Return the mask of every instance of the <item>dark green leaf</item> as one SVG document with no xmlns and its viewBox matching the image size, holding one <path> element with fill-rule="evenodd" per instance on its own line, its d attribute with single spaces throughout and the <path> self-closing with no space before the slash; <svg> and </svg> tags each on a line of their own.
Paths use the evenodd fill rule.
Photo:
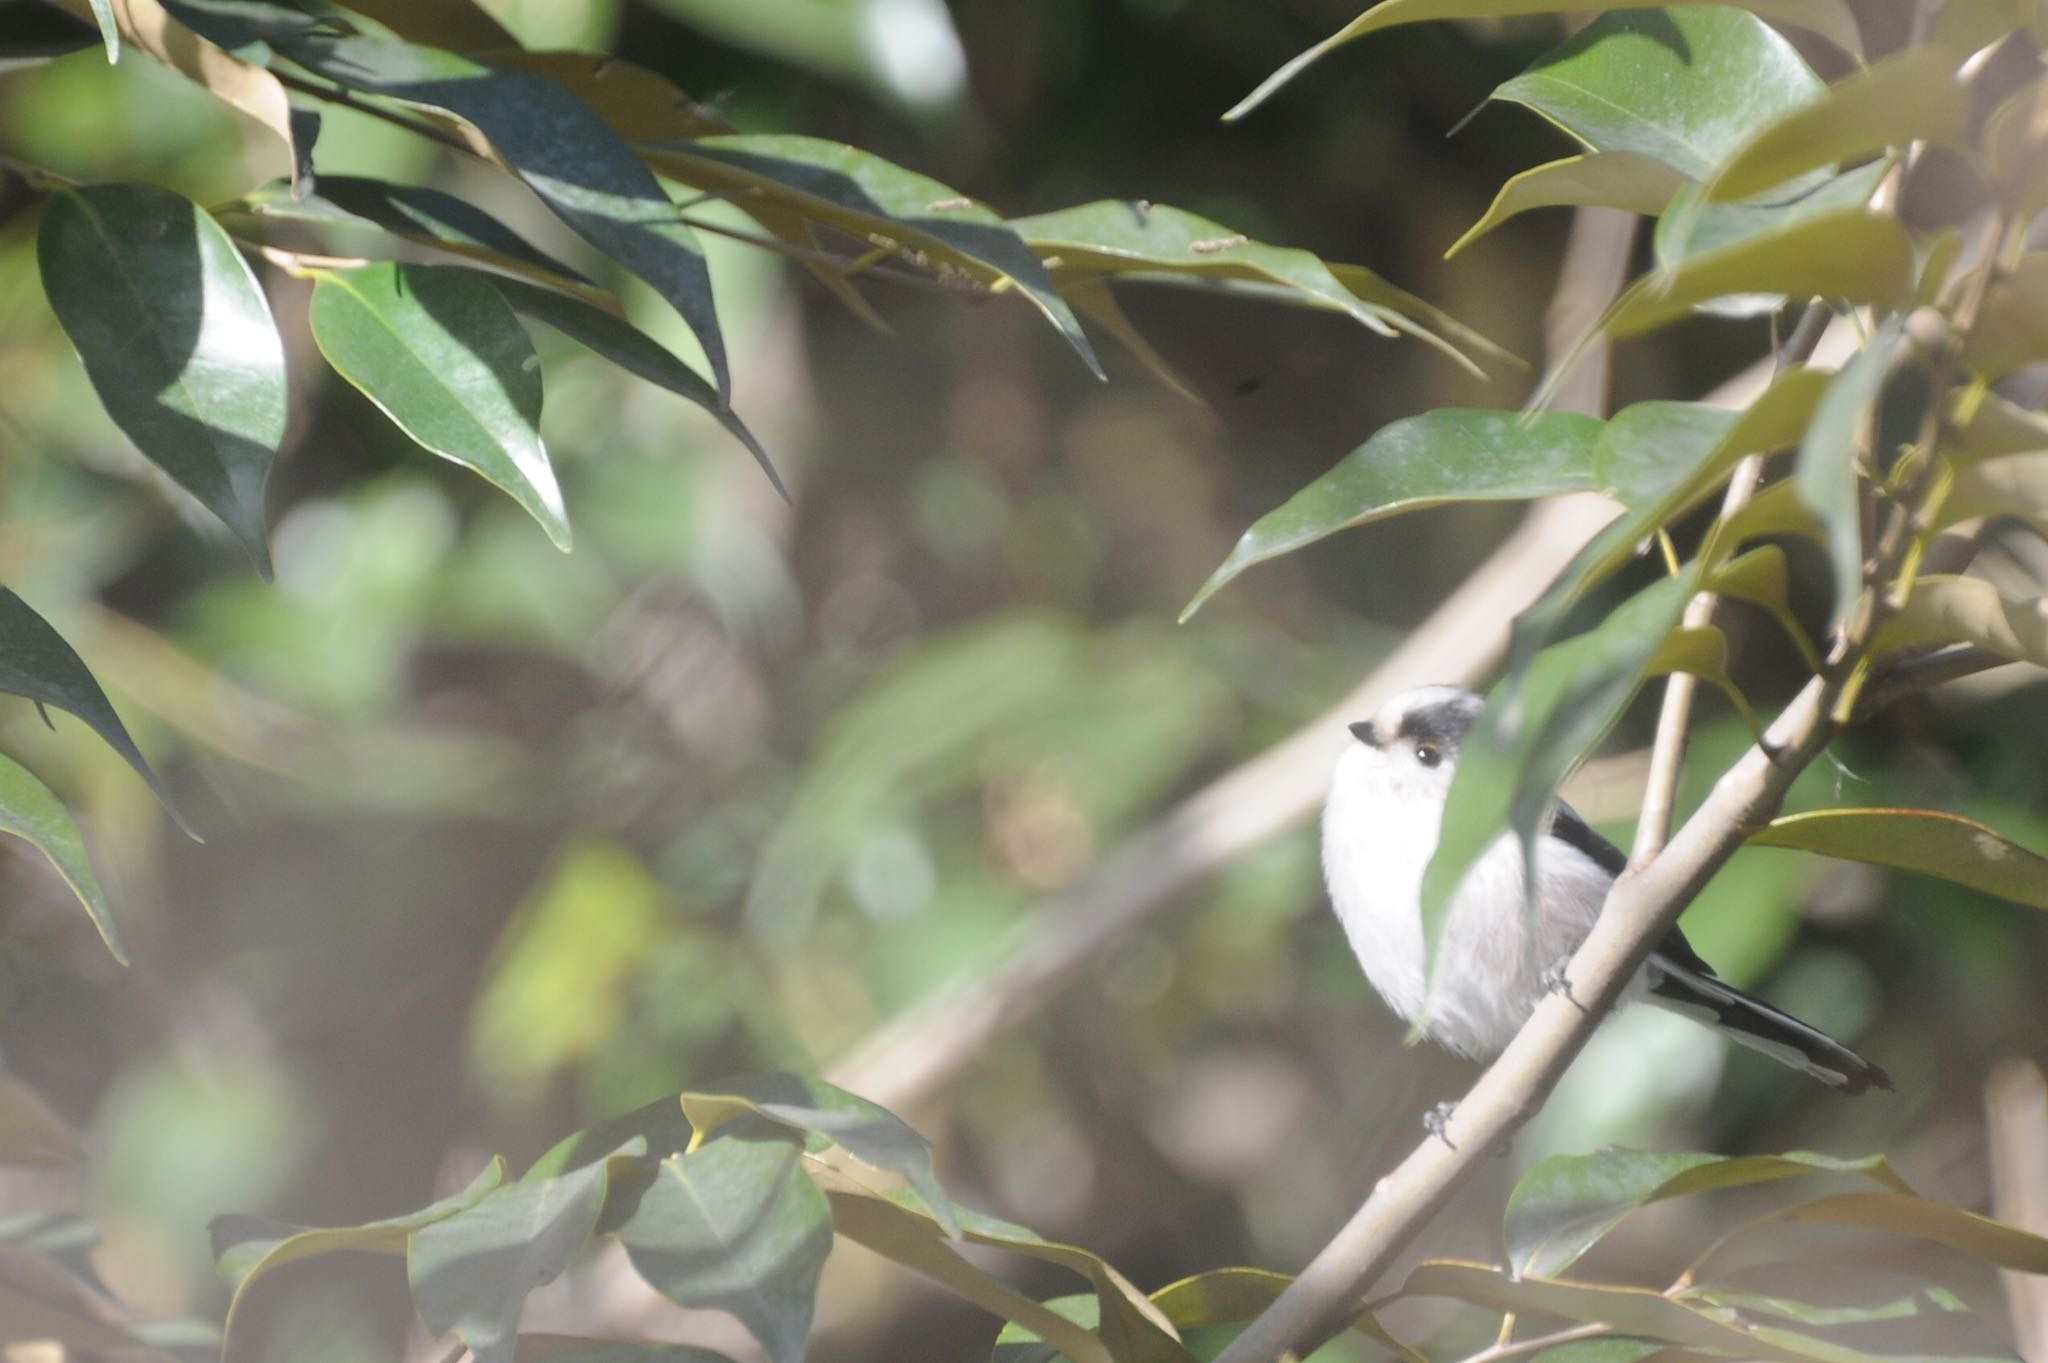
<svg viewBox="0 0 2048 1363">
<path fill-rule="evenodd" d="M 1523 414 L 1480 410 L 1444 409 L 1391 423 L 1345 457 L 1335 468 L 1252 525 L 1182 613 L 1185 620 L 1219 589 L 1250 566 L 1313 543 L 1343 529 L 1422 507 L 1463 500 L 1518 500 L 1596 488 L 1592 464 L 1602 424 L 1593 417 L 1564 413 Z"/>
<path fill-rule="evenodd" d="M 316 342 L 333 367 L 427 450 L 472 469 L 503 490 L 539 522 L 559 548 L 569 549 L 570 533 L 559 489 L 539 434 L 542 392 L 537 354 L 505 301 L 489 281 L 461 269 L 385 263 L 319 276 L 308 315 Z"/>
<path fill-rule="evenodd" d="M 1656 1201 L 1814 1174 L 1853 1174 L 1871 1178 L 1902 1192 L 1911 1191 L 1880 1156 L 1850 1161 L 1805 1152 L 1736 1158 L 1705 1154 L 1608 1149 L 1585 1155 L 1548 1157 L 1524 1174 L 1511 1193 L 1505 1212 L 1505 1234 L 1509 1263 L 1518 1275 L 1550 1277 L 1562 1272 L 1637 1208 Z"/>
<path fill-rule="evenodd" d="M 752 454 L 778 493 L 789 496 L 763 448 L 729 405 L 722 404 L 710 384 L 646 333 L 594 306 L 567 295 L 509 278 L 493 278 L 491 284 L 519 314 L 548 325 L 633 374 L 703 407 Z"/>
<path fill-rule="evenodd" d="M 109 414 L 138 448 L 233 530 L 264 575 L 270 573 L 263 514 L 263 485 L 285 431 L 287 386 L 282 344 L 257 279 L 223 230 L 189 199 L 153 186 L 123 183 L 86 186 L 57 192 L 47 206 L 38 238 L 38 258 L 45 290 Z"/>
<path fill-rule="evenodd" d="M 832 1242 L 831 1217 L 825 1198 L 800 1165 L 801 1146 L 792 1140 L 735 1136 L 709 1142 L 691 1153 L 662 1160 L 631 1215 L 615 1231 L 640 1275 L 661 1294 L 684 1306 L 727 1310 L 747 1327 L 774 1363 L 800 1363 L 811 1323 L 818 1280 Z"/>
<path fill-rule="evenodd" d="M 758 196 L 855 236 L 910 247 L 958 267 L 976 279 L 1019 289 L 1055 326 L 1099 378 L 1101 369 L 1069 306 L 1059 296 L 1044 265 L 1010 226 L 982 205 L 937 182 L 857 148 L 820 139 L 789 135 L 735 135 L 700 139 L 683 146 L 646 148 L 648 161 L 664 174 L 702 189 L 733 193 L 745 208 L 747 198 Z"/>
<path fill-rule="evenodd" d="M 728 1081 L 679 1096 L 683 1112 L 704 1138 L 725 1122 L 752 1113 L 789 1127 L 824 1137 L 864 1163 L 906 1179 L 951 1238 L 959 1238 L 960 1227 L 935 1177 L 930 1142 L 900 1119 L 878 1105 L 821 1080 L 788 1073 L 770 1073 Z"/>
<path fill-rule="evenodd" d="M 128 963 L 107 903 L 90 865 L 77 827 L 58 798 L 30 772 L 6 756 L 0 754 L 0 831 L 21 837 L 41 851 L 51 861 L 87 911 L 111 954 L 124 966 Z"/>
<path fill-rule="evenodd" d="M 1327 38 L 1289 61 L 1224 116 L 1228 121 L 1244 116 L 1310 63 L 1336 47 L 1376 31 L 1408 23 L 1448 19 L 1476 19 L 1548 13 L 1619 12 L 1653 7 L 1639 0 L 1577 5 L 1561 0 L 1383 0 Z M 1817 32 L 1852 54 L 1861 52 L 1857 25 L 1851 9 L 1839 0 L 1770 0 L 1747 7 L 1761 17 Z M 1687 7 L 1657 12 L 1668 15 L 1687 13 Z M 1740 80 L 1739 70 L 1730 78 Z"/>
<path fill-rule="evenodd" d="M 1751 133 L 1816 98 L 1825 88 L 1789 43 L 1745 10 L 1718 6 L 1683 6 L 1667 9 L 1632 9 L 1604 14 L 1522 74 L 1496 88 L 1492 97 L 1525 104 L 1597 152 L 1632 152 L 1656 159 L 1690 179 L 1703 179 Z"/>
<path fill-rule="evenodd" d="M 356 1226 L 307 1228 L 236 1214 L 215 1217 L 208 1228 L 217 1269 L 232 1289 L 222 1337 L 230 1338 L 237 1314 L 250 1289 L 267 1273 L 286 1264 L 334 1252 L 353 1251 L 398 1255 L 404 1253 L 411 1233 L 476 1204 L 505 1181 L 506 1165 L 496 1156 L 466 1189 L 417 1211 Z"/>
<path fill-rule="evenodd" d="M 85 722 L 140 774 L 173 818 L 190 835 L 192 831 L 128 733 L 108 699 L 79 656 L 48 623 L 9 589 L 0 588 L 0 690 L 65 710 Z"/>
<path fill-rule="evenodd" d="M 1662 160 L 1636 151 L 1612 151 L 1569 157 L 1533 168 L 1507 180 L 1483 216 L 1444 253 L 1447 260 L 1506 220 L 1532 209 L 1557 206 L 1609 206 L 1644 215 L 1660 214 L 1680 187 L 1687 183 L 1685 176 Z"/>
<path fill-rule="evenodd" d="M 2032 907 L 2048 909 L 2048 860 L 1973 820 L 1944 812 L 1914 809 L 1836 809 L 1780 817 L 1748 838 L 1750 845 L 1783 847 L 1934 875 Z"/>
<path fill-rule="evenodd" d="M 1879 328 L 1859 353 L 1846 365 L 1821 398 L 1798 452 L 1794 477 L 1800 501 L 1812 511 L 1825 529 L 1833 573 L 1833 621 L 1843 620 L 1863 588 L 1863 512 L 1859 489 L 1859 465 L 1872 454 L 1865 447 L 1876 418 L 1878 398 L 1894 351 L 1904 332 L 1896 319 Z"/>
<path fill-rule="evenodd" d="M 527 1294 L 565 1271 L 595 1230 L 607 1189 L 608 1161 L 598 1161 L 549 1179 L 500 1185 L 476 1204 L 412 1232 L 407 1249 L 407 1276 L 420 1319 L 435 1333 L 457 1335 L 468 1347 L 475 1363 L 512 1363 L 519 1316 Z"/>
</svg>

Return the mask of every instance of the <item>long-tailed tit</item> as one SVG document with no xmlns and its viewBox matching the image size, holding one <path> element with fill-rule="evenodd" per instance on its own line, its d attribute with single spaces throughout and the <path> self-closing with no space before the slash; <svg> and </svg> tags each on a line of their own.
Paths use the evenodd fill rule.
<svg viewBox="0 0 2048 1363">
<path fill-rule="evenodd" d="M 1537 847 L 1533 945 L 1526 940 L 1523 848 L 1506 834 L 1473 865 L 1453 901 L 1439 947 L 1443 957 L 1426 1013 L 1420 888 L 1434 850 L 1460 745 L 1481 709 L 1479 697 L 1455 687 L 1433 685 L 1393 697 L 1371 719 L 1350 726 L 1354 738 L 1336 763 L 1323 821 L 1323 866 L 1334 907 L 1367 978 L 1398 1015 L 1450 1050 L 1474 1059 L 1488 1059 L 1502 1051 L 1556 980 L 1555 972 L 1583 940 L 1627 858 L 1561 801 Z M 1820 1031 L 1722 981 L 1675 927 L 1659 944 L 1622 996 L 1684 1014 L 1849 1094 L 1892 1086 L 1886 1073 Z"/>
</svg>

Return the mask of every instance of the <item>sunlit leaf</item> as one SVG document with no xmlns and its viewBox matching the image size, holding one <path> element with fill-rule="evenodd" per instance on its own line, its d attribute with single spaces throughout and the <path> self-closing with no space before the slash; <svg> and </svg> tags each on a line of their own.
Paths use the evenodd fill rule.
<svg viewBox="0 0 2048 1363">
<path fill-rule="evenodd" d="M 1780 817 L 1748 838 L 1750 845 L 1783 847 L 1934 875 L 2035 908 L 2048 908 L 2048 860 L 1980 823 L 1948 812 L 1912 809 L 1834 809 Z"/>
<path fill-rule="evenodd" d="M 466 1189 L 414 1212 L 355 1226 L 306 1228 L 233 1213 L 217 1217 L 208 1226 L 216 1268 L 232 1290 L 222 1337 L 230 1338 L 237 1315 L 251 1288 L 270 1271 L 287 1264 L 330 1253 L 351 1251 L 398 1255 L 405 1253 L 408 1238 L 414 1231 L 473 1206 L 503 1183 L 507 1169 L 502 1158 L 494 1158 Z"/>
<path fill-rule="evenodd" d="M 1889 160 L 1878 160 L 1837 175 L 1815 174 L 1749 199 L 1736 202 L 1709 202 L 1700 187 L 1689 186 L 1679 192 L 1657 223 L 1653 233 L 1654 256 L 1659 269 L 1669 271 L 1691 257 L 1730 248 L 1742 242 L 1783 232 L 1797 223 L 1835 213 L 1861 209 L 1868 205 L 1892 165 Z M 1783 300 L 1776 294 L 1759 294 L 1703 303 L 1702 310 L 1717 315 L 1738 317 L 1758 315 L 1774 310 Z"/>
<path fill-rule="evenodd" d="M 1976 325 L 1965 339 L 1964 357 L 1974 370 L 1987 379 L 1995 379 L 2029 363 L 2048 357 L 2048 253 L 2032 253 L 2022 258 L 2014 269 L 1999 276 L 1988 290 Z"/>
<path fill-rule="evenodd" d="M 1685 175 L 1660 159 L 1636 151 L 1610 151 L 1570 157 L 1532 168 L 1507 180 L 1483 216 L 1444 252 L 1447 260 L 1508 219 L 1534 209 L 1557 206 L 1609 206 L 1648 216 L 1662 212 L 1675 192 L 1687 182 Z"/>
<path fill-rule="evenodd" d="M 264 483 L 285 431 L 287 389 L 283 347 L 257 279 L 224 231 L 189 199 L 155 186 L 119 182 L 58 191 L 46 208 L 36 247 L 45 291 L 109 414 L 138 448 L 233 530 L 265 576 L 270 572 L 263 508 Z"/>
<path fill-rule="evenodd" d="M 1946 141 L 1956 136 L 1965 111 L 1967 92 L 1957 78 L 1958 55 L 1940 47 L 1916 47 L 1838 81 L 1816 100 L 1783 115 L 1745 141 L 1706 183 L 1705 197 L 1719 201 L 1742 200 L 1814 169 L 1918 141 Z"/>
<path fill-rule="evenodd" d="M 1618 336 L 1634 335 L 1682 318 L 1699 305 L 1732 295 L 1763 294 L 1826 298 L 1891 307 L 1912 288 L 1915 258 L 1905 230 L 1893 216 L 1854 209 L 1801 218 L 1722 248 L 1689 256 L 1674 268 L 1651 273 L 1628 288 L 1610 311 L 1603 328 Z"/>
<path fill-rule="evenodd" d="M 1754 130 L 1817 98 L 1824 86 L 1788 42 L 1746 10 L 1714 6 L 1683 6 L 1669 9 L 1621 9 L 1604 15 L 1493 92 L 1493 98 L 1525 104 L 1597 152 L 1630 152 L 1653 158 L 1690 179 L 1703 179 Z"/>
<path fill-rule="evenodd" d="M 1733 1158 L 1697 1153 L 1607 1149 L 1584 1155 L 1551 1156 L 1523 1174 L 1510 1195 L 1504 1216 L 1508 1261 L 1517 1274 L 1551 1278 L 1566 1269 L 1637 1208 L 1657 1201 L 1816 1174 L 1851 1174 L 1871 1178 L 1903 1193 L 1912 1191 L 1881 1157 L 1847 1160 L 1805 1152 Z"/>
<path fill-rule="evenodd" d="M 1377 31 L 1403 24 L 1444 19 L 1477 19 L 1547 13 L 1586 12 L 1588 7 L 1559 0 L 1383 0 L 1321 42 L 1291 59 L 1225 115 L 1227 120 L 1243 117 L 1299 72 L 1330 50 Z M 1747 7 L 1763 18 L 1814 31 L 1851 53 L 1861 52 L 1857 25 L 1851 9 L 1839 0 L 1770 0 Z M 1654 7 L 1643 0 L 1592 5 L 1591 10 L 1617 12 Z"/>
<path fill-rule="evenodd" d="M 493 278 L 491 284 L 519 314 L 544 323 L 634 375 L 655 384 L 704 408 L 749 451 L 777 491 L 787 499 L 787 491 L 758 440 L 729 406 L 722 404 L 710 384 L 652 337 L 599 308 L 567 295 L 509 278 Z"/>
<path fill-rule="evenodd" d="M 506 492 L 540 523 L 558 547 L 567 550 L 571 537 L 559 489 L 539 434 L 542 394 L 538 358 L 527 335 L 492 284 L 461 269 L 386 263 L 319 275 L 309 309 L 310 329 L 328 361 L 419 444 L 448 460 L 469 467 Z"/>
<path fill-rule="evenodd" d="M 878 1105 L 819 1079 L 788 1073 L 771 1073 L 736 1079 L 680 1095 L 681 1110 L 704 1138 L 724 1123 L 747 1114 L 757 1114 L 794 1129 L 822 1136 L 868 1165 L 904 1178 L 952 1238 L 958 1238 L 961 1231 L 933 1170 L 930 1142 L 899 1118 Z"/>
<path fill-rule="evenodd" d="M 1974 644 L 2006 657 L 2048 667 L 2048 598 L 2014 602 L 2003 597 L 1993 585 L 1980 579 L 1945 575 L 1920 577 L 1904 606 L 1884 619 L 1872 644 L 1875 652 L 1917 644 L 1962 642 Z"/>
<path fill-rule="evenodd" d="M 1945 449 L 1952 461 L 1963 464 L 2009 455 L 2048 452 L 2048 414 L 2028 409 L 1991 391 L 1970 395 L 1969 416 L 1956 441 Z M 1951 392 L 1951 410 L 1961 407 L 1965 394 L 1960 388 Z"/>
<path fill-rule="evenodd" d="M 710 1142 L 690 1153 L 661 1160 L 633 1212 L 614 1230 L 640 1276 L 666 1297 L 684 1306 L 726 1310 L 742 1322 L 774 1363 L 800 1363 L 810 1329 L 818 1280 L 832 1242 L 832 1220 L 823 1194 L 800 1167 L 801 1146 L 793 1140 L 734 1136 Z"/>
<path fill-rule="evenodd" d="M 984 206 L 945 185 L 858 148 L 821 139 L 791 135 L 734 135 L 699 139 L 684 146 L 645 148 L 649 163 L 664 174 L 703 189 L 733 194 L 744 209 L 748 198 L 760 196 L 857 237 L 926 252 L 984 282 L 1018 289 L 1043 313 L 1098 377 L 1102 370 L 1069 307 L 1059 296 L 1044 265 L 1010 226 Z"/>
<path fill-rule="evenodd" d="M 1773 1219 L 1816 1222 L 1913 1236 L 1939 1243 L 1990 1264 L 2031 1274 L 2048 1274 L 2048 1239 L 1995 1219 L 1959 1208 L 1896 1192 L 1847 1192 L 1797 1205 Z"/>
<path fill-rule="evenodd" d="M 111 954 L 124 965 L 128 963 L 107 903 L 86 854 L 78 829 L 59 799 L 26 768 L 0 754 L 0 830 L 24 839 L 47 856 L 87 911 Z M 4 1146 L 0 1146 L 0 1160 L 5 1156 Z"/>
<path fill-rule="evenodd" d="M 192 831 L 135 744 L 108 699 L 80 657 L 45 620 L 10 590 L 0 587 L 0 690 L 65 710 L 85 722 L 138 772 L 173 818 L 188 834 Z"/>
<path fill-rule="evenodd" d="M 2036 453 L 2008 455 L 1982 460 L 1961 470 L 1940 507 L 1937 529 L 1979 517 L 2013 516 L 2048 536 L 2048 450 Z"/>
<path fill-rule="evenodd" d="M 72 1164 L 85 1152 L 73 1128 L 63 1121 L 33 1089 L 7 1073 L 0 1071 L 0 1165 L 15 1167 L 54 1168 Z"/>
<path fill-rule="evenodd" d="M 1315 542 L 1338 531 L 1411 510 L 1456 501 L 1526 499 L 1597 488 L 1591 464 L 1603 423 L 1594 418 L 1570 413 L 1522 414 L 1484 410 L 1442 409 L 1391 423 L 1349 454 L 1335 468 L 1252 525 L 1182 613 L 1183 620 L 1246 568 Z"/>
<path fill-rule="evenodd" d="M 558 1276 L 571 1263 L 595 1230 L 607 1189 L 608 1162 L 600 1160 L 549 1179 L 502 1184 L 472 1206 L 413 1231 L 407 1247 L 407 1274 L 415 1307 L 429 1330 L 459 1337 L 468 1347 L 476 1363 L 512 1363 L 519 1316 L 527 1293 Z"/>
<path fill-rule="evenodd" d="M 1800 653 L 1802 659 L 1812 671 L 1821 671 L 1823 663 L 1791 605 L 1790 567 L 1782 547 L 1765 544 L 1725 563 L 1715 565 L 1705 583 L 1706 589 L 1757 606 L 1770 614 Z"/>
</svg>

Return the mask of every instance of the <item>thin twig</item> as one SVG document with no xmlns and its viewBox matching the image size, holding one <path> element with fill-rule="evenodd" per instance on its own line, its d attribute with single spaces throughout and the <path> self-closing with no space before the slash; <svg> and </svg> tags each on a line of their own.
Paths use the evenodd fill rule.
<svg viewBox="0 0 2048 1363">
<path fill-rule="evenodd" d="M 1598 1338 L 1614 1333 L 1613 1327 L 1602 1323 L 1588 1323 L 1517 1341 L 1503 1339 L 1491 1346 L 1463 1359 L 1460 1363 L 1497 1363 L 1564 1344 L 1592 1338 Z"/>
</svg>

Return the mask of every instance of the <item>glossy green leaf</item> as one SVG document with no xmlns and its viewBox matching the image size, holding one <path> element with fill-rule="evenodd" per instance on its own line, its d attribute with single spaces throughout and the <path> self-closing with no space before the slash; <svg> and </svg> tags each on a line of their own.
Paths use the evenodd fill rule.
<svg viewBox="0 0 2048 1363">
<path fill-rule="evenodd" d="M 734 135 L 699 139 L 685 145 L 644 148 L 649 163 L 664 174 L 699 188 L 746 198 L 759 195 L 842 231 L 922 251 L 987 283 L 1016 288 L 1048 318 L 1098 378 L 1101 367 L 1071 310 L 1059 295 L 1043 263 L 1008 224 L 984 206 L 941 183 L 846 144 L 795 135 Z"/>
<path fill-rule="evenodd" d="M 1223 586 L 1251 566 L 1315 542 L 1338 531 L 1411 510 L 1456 501 L 1529 499 L 1558 493 L 1594 489 L 1593 455 L 1603 424 L 1595 418 L 1567 413 L 1522 414 L 1468 409 L 1442 409 L 1391 423 L 1350 453 L 1336 467 L 1249 528 L 1181 614 L 1184 621 Z"/>
<path fill-rule="evenodd" d="M 1383 0 L 1327 38 L 1289 61 L 1225 115 L 1227 121 L 1244 116 L 1312 62 L 1333 49 L 1377 31 L 1409 23 L 1437 20 L 1478 19 L 1548 13 L 1584 13 L 1590 7 L 1569 5 L 1562 0 Z M 1853 54 L 1861 51 L 1857 24 L 1849 6 L 1839 0 L 1768 0 L 1748 7 L 1763 18 L 1816 32 Z M 1593 11 L 1618 13 L 1654 7 L 1639 0 L 1591 5 Z M 1686 7 L 1658 12 L 1669 15 L 1686 12 Z"/>
<path fill-rule="evenodd" d="M 285 431 L 287 389 L 283 346 L 257 279 L 224 231 L 195 204 L 168 189 L 118 182 L 58 191 L 46 208 L 36 244 L 44 289 L 109 415 L 141 451 L 232 529 L 266 577 L 270 571 L 263 512 L 264 483 Z"/>
<path fill-rule="evenodd" d="M 1971 643 L 2017 661 L 2048 667 L 2048 598 L 2025 601 L 2007 600 L 1990 582 L 1961 576 L 1933 575 L 1919 578 L 1905 604 L 1881 623 L 1872 647 L 1875 652 L 1918 644 Z"/>
<path fill-rule="evenodd" d="M 1919 141 L 1950 141 L 1958 134 L 1966 108 L 1967 92 L 1956 76 L 1960 55 L 1936 46 L 1915 47 L 1834 83 L 1823 96 L 1776 119 L 1744 142 L 1706 183 L 1705 197 L 1719 202 L 1747 198 L 1811 170 Z"/>
<path fill-rule="evenodd" d="M 1564 1271 L 1632 1212 L 1652 1202 L 1816 1174 L 1853 1174 L 1873 1179 L 1899 1192 L 1912 1192 L 1881 1156 L 1847 1160 L 1805 1152 L 1733 1158 L 1707 1154 L 1609 1149 L 1583 1155 L 1550 1156 L 1521 1176 L 1510 1196 L 1505 1210 L 1505 1235 L 1509 1263 L 1517 1274 L 1550 1278 Z"/>
<path fill-rule="evenodd" d="M 1542 649 L 1519 671 L 1495 686 L 1481 715 L 1462 744 L 1447 799 L 1439 841 L 1421 883 L 1421 916 L 1433 977 L 1439 959 L 1436 949 L 1454 897 L 1474 863 L 1504 834 L 1512 831 L 1523 847 L 1526 865 L 1564 777 L 1609 731 L 1639 687 L 1648 666 L 1699 583 L 1700 566 L 1697 562 L 1635 594 L 1590 631 Z"/>
<path fill-rule="evenodd" d="M 51 861 L 86 910 L 111 954 L 123 965 L 128 964 L 109 907 L 88 860 L 78 829 L 59 799 L 26 768 L 0 754 L 0 831 L 20 837 L 36 847 Z"/>
<path fill-rule="evenodd" d="M 1655 272 L 1631 285 L 1610 310 L 1603 327 L 1616 336 L 1634 335 L 1678 320 L 1700 305 L 1733 295 L 1761 294 L 1838 299 L 1890 308 L 1909 292 L 1914 278 L 1914 254 L 1904 228 L 1892 216 L 1853 209 L 1800 218 L 1724 247 L 1689 256 L 1674 268 Z"/>
<path fill-rule="evenodd" d="M 638 377 L 647 380 L 704 408 L 750 452 L 779 494 L 787 500 L 787 491 L 758 440 L 728 405 L 722 404 L 710 384 L 652 337 L 602 309 L 559 292 L 507 278 L 493 278 L 491 284 L 520 315 L 544 323 Z"/>
<path fill-rule="evenodd" d="M 662 1160 L 632 1213 L 614 1230 L 640 1276 L 663 1295 L 683 1306 L 726 1310 L 742 1322 L 774 1363 L 800 1363 L 811 1324 L 818 1280 L 832 1242 L 832 1223 L 825 1197 L 800 1166 L 801 1146 L 793 1140 L 735 1136 L 709 1142 L 691 1153 Z"/>
<path fill-rule="evenodd" d="M 223 1330 L 224 1339 L 231 1338 L 237 1314 L 250 1291 L 261 1278 L 280 1266 L 325 1254 L 346 1251 L 401 1255 L 412 1232 L 477 1204 L 505 1181 L 506 1167 L 502 1158 L 494 1158 L 466 1189 L 417 1211 L 356 1226 L 305 1228 L 234 1213 L 214 1218 L 208 1228 L 217 1269 L 232 1291 Z"/>
<path fill-rule="evenodd" d="M 1809 176 L 1751 199 L 1730 203 L 1709 202 L 1697 185 L 1681 190 L 1657 222 L 1653 235 L 1654 256 L 1658 267 L 1667 272 L 1691 257 L 1728 249 L 1744 241 L 1780 233 L 1800 222 L 1838 212 L 1866 208 L 1890 168 L 1890 160 L 1879 160 L 1841 174 Z M 1782 301 L 1778 295 L 1767 294 L 1703 304 L 1701 310 L 1724 316 L 1751 316 L 1773 311 Z"/>
<path fill-rule="evenodd" d="M 1944 812 L 1914 809 L 1836 809 L 1780 817 L 1748 838 L 1750 845 L 1783 847 L 1933 875 L 2032 907 L 2048 909 L 2048 860 L 1973 820 Z"/>
<path fill-rule="evenodd" d="M 1825 87 L 1788 42 L 1746 10 L 1719 6 L 1684 6 L 1668 9 L 1631 9 L 1607 13 L 1494 92 L 1492 97 L 1522 104 L 1549 119 L 1595 152 L 1632 152 L 1655 159 L 1693 180 L 1703 179 L 1752 132 L 1817 98 Z"/>
<path fill-rule="evenodd" d="M 542 393 L 538 356 L 503 297 L 484 278 L 458 269 L 386 263 L 319 276 L 308 315 L 316 342 L 330 363 L 418 443 L 439 456 L 472 469 L 509 494 L 540 523 L 559 548 L 569 549 L 570 533 L 560 491 L 539 434 Z"/>
<path fill-rule="evenodd" d="M 192 830 L 139 750 L 104 693 L 80 657 L 52 626 L 10 590 L 0 587 L 0 690 L 67 711 L 83 721 L 136 770 L 180 827 L 190 835 Z"/>
<path fill-rule="evenodd" d="M 2014 269 L 1998 278 L 1987 292 L 1977 325 L 1965 340 L 1964 357 L 1973 369 L 1984 378 L 1995 379 L 2048 356 L 2048 253 L 2036 252 L 2023 257 Z"/>
<path fill-rule="evenodd" d="M 75 1131 L 55 1113 L 37 1092 L 6 1072 L 0 1070 L 0 1167 L 55 1168 L 73 1164 L 86 1153 Z"/>
<path fill-rule="evenodd" d="M 467 1345 L 475 1363 L 512 1363 L 519 1318 L 527 1293 L 564 1272 L 595 1231 L 607 1191 L 609 1163 L 601 1160 L 553 1178 L 500 1185 L 475 1204 L 412 1232 L 406 1251 L 408 1283 L 421 1320 L 436 1334 L 454 1334 Z"/>
<path fill-rule="evenodd" d="M 1508 179 L 1484 214 L 1444 253 L 1447 260 L 1508 219 L 1534 209 L 1558 206 L 1609 206 L 1644 215 L 1658 215 L 1687 181 L 1685 175 L 1660 159 L 1637 151 L 1608 151 L 1570 157 L 1540 165 Z"/>
<path fill-rule="evenodd" d="M 703 1138 L 709 1136 L 721 1124 L 752 1113 L 797 1130 L 821 1136 L 864 1163 L 902 1178 L 913 1188 L 952 1239 L 960 1237 L 960 1227 L 934 1173 L 930 1143 L 899 1118 L 878 1105 L 819 1079 L 788 1073 L 774 1073 L 744 1077 L 680 1095 L 681 1109 Z"/>
</svg>

